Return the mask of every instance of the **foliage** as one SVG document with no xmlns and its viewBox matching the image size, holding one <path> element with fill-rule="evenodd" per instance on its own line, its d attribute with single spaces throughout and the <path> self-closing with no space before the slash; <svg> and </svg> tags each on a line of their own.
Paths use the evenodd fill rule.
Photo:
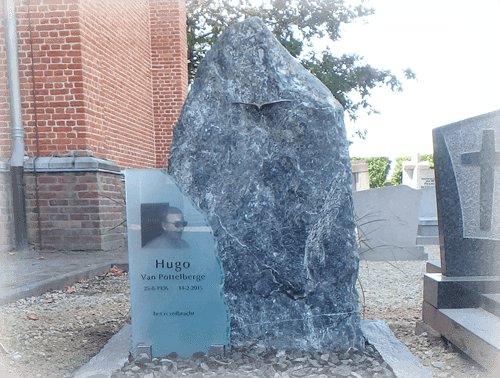
<svg viewBox="0 0 500 378">
<path fill-rule="evenodd" d="M 302 60 L 302 64 L 321 81 L 325 84 L 335 97 L 342 105 L 348 113 L 351 120 L 356 120 L 359 109 L 364 109 L 369 115 L 373 113 L 380 114 L 368 101 L 372 89 L 385 86 L 394 92 L 401 92 L 403 89 L 402 84 L 395 75 L 388 70 L 379 70 L 374 68 L 368 64 L 365 64 L 363 58 L 355 54 L 349 55 L 345 54 L 340 57 L 333 57 L 327 48 L 319 59 L 313 54 L 308 58 Z M 357 92 L 361 99 L 355 103 L 348 95 L 353 91 Z M 409 69 L 404 70 L 406 78 L 414 78 L 415 74 Z M 366 132 L 362 135 L 358 131 L 358 135 L 363 139 Z"/>
<path fill-rule="evenodd" d="M 402 165 L 403 161 L 410 161 L 411 157 L 407 156 L 409 157 L 403 157 L 395 158 L 395 159 L 397 163 L 395 169 L 395 170 L 392 175 L 390 181 L 393 186 L 401 185 L 402 181 Z"/>
<path fill-rule="evenodd" d="M 251 0 L 187 0 L 188 64 L 190 80 L 194 79 L 195 73 L 201 61 L 222 30 L 228 26 L 249 17 L 257 16 L 262 19 L 285 48 L 324 83 L 343 106 L 352 120 L 356 120 L 359 109 L 363 109 L 369 113 L 379 113 L 367 102 L 371 90 L 376 87 L 386 87 L 393 91 L 402 91 L 402 83 L 389 70 L 378 70 L 365 63 L 362 57 L 355 54 L 335 57 L 328 49 L 320 54 L 314 53 L 304 56 L 303 51 L 304 42 L 311 46 L 313 38 L 327 37 L 332 41 L 339 40 L 342 25 L 373 14 L 374 9 L 358 5 L 346 5 L 343 0 L 263 0 L 261 6 L 253 6 Z M 416 75 L 409 68 L 403 71 L 406 79 L 415 79 Z M 358 93 L 361 100 L 356 102 L 350 99 L 349 94 Z M 362 139 L 367 132 L 358 130 L 357 133 Z"/>
<path fill-rule="evenodd" d="M 358 160 L 362 160 L 366 161 L 368 167 L 369 183 L 371 189 L 385 187 L 387 182 L 386 178 L 390 168 L 391 161 L 386 157 L 363 158 L 355 157 L 350 159 L 351 161 Z"/>
<path fill-rule="evenodd" d="M 402 165 L 403 161 L 410 161 L 411 157 L 407 156 L 409 157 L 402 157 L 396 158 L 397 164 L 394 171 L 392 176 L 391 177 L 390 181 L 392 185 L 401 185 L 402 183 Z M 429 161 L 429 165 L 430 169 L 434 169 L 433 155 L 431 154 L 427 154 L 429 155 L 420 155 L 420 161 Z"/>
<path fill-rule="evenodd" d="M 428 154 L 426 155 L 420 155 L 420 161 L 429 161 L 429 167 L 430 169 L 434 169 L 434 167 L 433 154 Z"/>
</svg>

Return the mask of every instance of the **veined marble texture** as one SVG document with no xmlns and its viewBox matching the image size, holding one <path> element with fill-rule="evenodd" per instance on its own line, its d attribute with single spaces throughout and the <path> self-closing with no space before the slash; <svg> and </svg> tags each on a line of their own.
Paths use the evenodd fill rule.
<svg viewBox="0 0 500 378">
<path fill-rule="evenodd" d="M 218 251 L 225 273 L 224 292 L 231 312 L 231 344 L 237 346 L 249 341 L 282 348 L 346 350 L 350 347 L 363 348 L 364 340 L 360 325 L 358 295 L 355 287 L 359 262 L 357 251 L 351 185 L 351 170 L 343 109 L 324 85 L 298 63 L 278 42 L 259 18 L 252 18 L 228 28 L 219 38 L 200 66 L 174 133 L 168 172 L 191 197 L 195 204 L 206 213 L 218 243 Z"/>
</svg>

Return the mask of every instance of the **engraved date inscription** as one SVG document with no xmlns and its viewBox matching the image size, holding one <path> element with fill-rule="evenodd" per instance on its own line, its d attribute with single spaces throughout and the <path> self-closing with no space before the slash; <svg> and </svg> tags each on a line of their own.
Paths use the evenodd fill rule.
<svg viewBox="0 0 500 378">
<path fill-rule="evenodd" d="M 144 291 L 166 291 L 168 290 L 168 286 L 144 286 Z"/>
<path fill-rule="evenodd" d="M 190 291 L 199 290 L 197 291 L 203 290 L 203 287 L 201 286 L 179 286 L 179 290 L 183 290 Z"/>
</svg>

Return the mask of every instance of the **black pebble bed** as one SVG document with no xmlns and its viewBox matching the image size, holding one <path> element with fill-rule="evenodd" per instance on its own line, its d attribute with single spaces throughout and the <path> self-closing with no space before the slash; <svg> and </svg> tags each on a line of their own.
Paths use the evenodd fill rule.
<svg viewBox="0 0 500 378">
<path fill-rule="evenodd" d="M 232 377 L 237 378 L 246 377 L 283 378 L 303 377 L 310 378 L 349 377 L 356 378 L 395 378 L 396 376 L 374 347 L 368 344 L 363 351 L 352 348 L 344 353 L 307 351 L 299 350 L 279 350 L 254 344 L 241 348 L 233 347 L 230 353 L 226 356 L 208 356 L 202 353 L 195 354 L 191 357 L 180 357 L 173 353 L 163 358 L 155 358 L 151 361 L 146 354 L 142 354 L 136 360 L 131 360 L 120 370 L 114 372 L 111 378 L 145 378 L 190 377 L 202 378 L 207 377 Z"/>
</svg>

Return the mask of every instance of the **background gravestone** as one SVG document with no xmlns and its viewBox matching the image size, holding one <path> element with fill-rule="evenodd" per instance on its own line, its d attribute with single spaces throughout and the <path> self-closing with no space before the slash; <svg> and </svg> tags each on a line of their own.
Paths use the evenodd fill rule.
<svg viewBox="0 0 500 378">
<path fill-rule="evenodd" d="M 500 110 L 433 129 L 437 209 L 440 244 L 441 265 L 431 262 L 427 264 L 423 285 L 423 320 L 467 354 L 497 376 L 500 372 L 500 214 L 498 210 L 500 205 Z"/>
<path fill-rule="evenodd" d="M 267 346 L 313 349 L 347 349 L 353 346 L 363 348 L 363 336 L 360 328 L 358 294 L 355 288 L 359 261 L 357 253 L 351 186 L 351 166 L 342 108 L 325 86 L 299 64 L 278 42 L 260 19 L 252 18 L 226 29 L 203 60 L 175 128 L 168 171 L 206 214 L 218 241 L 219 255 L 225 271 L 224 291 L 231 312 L 231 345 L 241 345 L 247 341 L 260 342 Z"/>
<path fill-rule="evenodd" d="M 416 245 L 416 240 L 419 218 L 418 213 L 422 195 L 420 191 L 404 185 L 400 185 L 353 192 L 354 206 L 358 222 L 358 231 L 361 242 L 359 252 L 361 260 L 378 261 L 417 260 L 427 260 L 428 256 L 422 245 Z"/>
<path fill-rule="evenodd" d="M 138 345 L 152 346 L 152 357 L 162 357 L 174 352 L 185 357 L 197 352 L 207 353 L 212 344 L 221 344 L 229 349 L 229 318 L 228 307 L 222 291 L 224 275 L 217 253 L 217 244 L 206 218 L 180 190 L 177 184 L 163 170 L 126 170 L 125 174 L 131 307 L 132 341 L 132 353 L 137 355 Z M 166 233 L 163 226 L 169 228 Z"/>
<path fill-rule="evenodd" d="M 500 189 L 500 110 L 438 128 L 433 130 L 434 144 L 434 154 L 439 233 L 441 249 L 441 265 L 442 273 L 447 276 L 500 276 Z"/>
</svg>

